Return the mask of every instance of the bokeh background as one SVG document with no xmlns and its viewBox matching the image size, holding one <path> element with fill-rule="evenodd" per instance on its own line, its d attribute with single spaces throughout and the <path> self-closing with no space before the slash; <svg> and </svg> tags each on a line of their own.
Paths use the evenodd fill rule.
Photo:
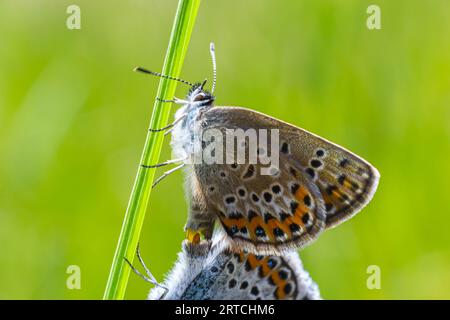
<svg viewBox="0 0 450 320">
<path fill-rule="evenodd" d="M 450 138 L 450 2 L 446 0 L 345 0 L 341 1 L 323 0 L 280 1 L 264 0 L 203 1 L 181 75 L 191 81 L 212 77 L 208 47 L 211 40 L 216 42 L 218 65 L 217 104 L 249 107 L 300 126 L 348 148 L 372 162 L 381 172 L 379 189 L 370 205 L 352 220 L 324 234 L 300 255 L 327 299 L 450 299 Z M 132 67 L 140 65 L 156 70 L 161 69 L 177 4 L 176 0 L 69 1 L 35 0 L 0 0 L 0 299 L 97 299 L 102 297 L 127 203 L 139 161 L 159 79 L 132 73 Z M 142 254 L 156 277 L 161 280 L 174 261 L 184 235 L 182 230 L 187 210 L 182 187 L 182 176 L 178 173 L 161 183 L 153 193 L 141 237 Z M 132 273 L 126 299 L 143 299 L 151 287 Z M 366 9 L 371 3 L 381 6 L 382 30 L 368 30 Z M 66 267 L 77 264 L 81 269 L 81 290 L 67 290 L 66 285 Z M 81 6 L 81 30 L 68 30 L 66 9 L 71 3 Z M 366 286 L 368 265 L 378 265 L 381 269 L 381 290 L 369 290 Z M 170 149 L 166 142 L 161 159 L 170 158 Z M 179 85 L 178 96 L 183 96 L 185 88 Z"/>
</svg>

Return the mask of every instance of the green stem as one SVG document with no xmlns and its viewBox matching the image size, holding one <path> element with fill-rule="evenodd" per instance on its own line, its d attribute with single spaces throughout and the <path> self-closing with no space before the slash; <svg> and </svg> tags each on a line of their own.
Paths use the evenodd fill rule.
<svg viewBox="0 0 450 320">
<path fill-rule="evenodd" d="M 129 261 L 133 261 L 150 194 L 155 172 L 155 169 L 147 169 L 139 166 L 132 192 L 129 201 L 113 261 L 103 299 L 123 299 L 128 281 L 130 269 L 124 260 L 125 256 Z M 179 0 L 177 11 L 163 67 L 162 73 L 175 77 L 179 76 L 201 0 Z M 155 133 L 148 132 L 140 163 L 149 165 L 158 163 L 164 137 L 163 132 Z M 155 100 L 153 112 L 150 123 L 150 128 L 155 129 L 161 128 L 167 125 L 170 111 L 170 105 L 159 101 Z M 175 93 L 177 82 L 161 78 L 156 96 L 162 99 L 172 99 Z"/>
</svg>

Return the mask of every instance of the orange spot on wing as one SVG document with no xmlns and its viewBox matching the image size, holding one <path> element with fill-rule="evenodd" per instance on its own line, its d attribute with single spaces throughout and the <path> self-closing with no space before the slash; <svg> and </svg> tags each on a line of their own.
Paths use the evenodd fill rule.
<svg viewBox="0 0 450 320">
<path fill-rule="evenodd" d="M 247 260 L 250 265 L 251 269 L 253 269 L 263 264 L 263 262 L 265 259 L 258 260 L 254 254 L 248 254 Z"/>
<path fill-rule="evenodd" d="M 326 193 L 321 194 L 323 195 L 324 201 L 326 203 L 331 203 L 337 206 L 340 206 L 339 202 L 339 198 L 337 198 L 333 195 L 331 195 L 331 196 Z"/>
<path fill-rule="evenodd" d="M 305 196 L 305 195 L 309 194 L 308 190 L 305 187 L 301 186 L 296 192 L 294 196 L 298 201 L 302 203 Z"/>
<path fill-rule="evenodd" d="M 285 293 L 283 290 L 284 286 L 286 283 L 286 281 L 280 278 L 278 274 L 278 270 L 274 270 L 271 275 L 271 279 L 275 285 L 277 289 L 276 290 L 276 294 L 277 298 L 282 300 L 283 299 L 285 298 Z"/>
<path fill-rule="evenodd" d="M 285 232 L 285 233 L 289 234 L 291 233 L 287 224 L 285 224 L 280 221 L 275 219 L 270 219 L 272 220 L 269 220 L 267 224 L 268 224 L 271 231 L 275 228 L 279 228 Z"/>
<path fill-rule="evenodd" d="M 233 227 L 231 226 L 235 225 L 239 228 L 241 228 L 247 225 L 246 219 L 242 218 L 237 219 L 227 218 L 220 218 L 223 223 L 228 227 Z"/>
<path fill-rule="evenodd" d="M 350 190 L 354 189 L 353 188 L 353 186 L 351 182 L 347 179 L 345 179 L 343 185 L 344 187 Z"/>
<path fill-rule="evenodd" d="M 252 270 L 253 269 L 260 267 L 262 271 L 262 277 L 267 277 L 265 276 L 269 275 L 272 270 L 268 267 L 267 262 L 269 258 L 267 256 L 262 259 L 258 260 L 254 254 L 248 254 L 248 256 L 247 260 Z"/>
<path fill-rule="evenodd" d="M 256 216 L 251 220 L 249 228 L 250 230 L 250 238 L 253 240 L 257 239 L 257 237 L 255 233 L 255 229 L 259 226 L 263 228 L 265 232 L 265 233 L 272 241 L 273 239 L 271 236 L 272 233 L 270 231 L 267 224 L 265 224 L 261 216 Z"/>
<path fill-rule="evenodd" d="M 296 193 L 295 192 L 295 197 L 299 203 L 299 204 L 293 217 L 291 217 L 292 222 L 293 222 L 301 226 L 305 226 L 301 219 L 304 215 L 310 211 L 310 207 L 309 209 L 304 203 L 304 197 L 309 194 L 308 190 L 304 187 L 300 187 Z"/>
<path fill-rule="evenodd" d="M 340 199 L 341 195 L 341 194 L 338 190 L 334 190 L 332 193 L 332 198 L 339 199 Z"/>
<path fill-rule="evenodd" d="M 305 205 L 301 204 L 297 207 L 297 209 L 295 213 L 293 218 L 292 216 L 293 222 L 294 222 L 298 224 L 303 226 L 303 223 L 301 219 L 305 213 L 307 213 L 309 209 L 305 206 Z"/>
<path fill-rule="evenodd" d="M 269 258 L 267 257 L 263 259 L 262 268 L 262 273 L 263 277 L 266 277 L 272 270 L 268 267 L 267 262 Z"/>
<path fill-rule="evenodd" d="M 289 225 L 291 223 L 294 223 L 301 226 L 303 225 L 301 219 L 300 214 L 297 214 L 297 210 L 295 215 L 294 213 L 294 216 L 288 218 L 286 221 L 288 221 Z"/>
<path fill-rule="evenodd" d="M 281 221 L 274 219 L 272 219 L 268 221 L 268 225 L 270 229 L 270 232 L 271 238 L 274 238 L 273 231 L 273 229 L 277 227 L 284 231 L 287 235 L 289 239 L 291 236 L 291 232 L 289 228 L 289 224 L 285 223 L 282 223 Z M 286 219 L 285 221 L 287 221 Z"/>
</svg>

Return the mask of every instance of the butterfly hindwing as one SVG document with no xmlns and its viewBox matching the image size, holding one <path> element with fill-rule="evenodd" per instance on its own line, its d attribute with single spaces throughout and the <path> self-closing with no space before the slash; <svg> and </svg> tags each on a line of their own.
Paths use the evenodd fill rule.
<svg viewBox="0 0 450 320">
<path fill-rule="evenodd" d="M 261 164 L 195 164 L 195 173 L 205 196 L 207 210 L 216 213 L 228 235 L 235 241 L 236 246 L 257 253 L 276 253 L 292 247 L 301 247 L 315 238 L 325 228 L 339 224 L 355 214 L 368 203 L 375 192 L 379 176 L 377 170 L 361 158 L 342 148 L 300 128 L 248 109 L 235 107 L 216 107 L 209 110 L 202 115 L 204 129 L 216 128 L 225 132 L 226 129 L 279 129 L 279 171 L 271 175 L 261 175 Z M 270 149 L 270 141 L 266 149 Z"/>
<path fill-rule="evenodd" d="M 259 253 L 268 254 L 294 247 L 300 247 L 312 240 L 322 231 L 325 225 L 325 208 L 318 187 L 300 174 L 294 177 L 290 171 L 282 170 L 275 176 L 261 174 L 259 165 L 239 165 L 234 169 L 224 163 L 223 165 L 209 165 L 208 171 L 218 171 L 204 180 L 206 187 L 208 210 L 217 213 L 220 221 L 227 234 L 234 240 L 236 247 Z M 251 176 L 248 171 L 252 171 Z"/>
<path fill-rule="evenodd" d="M 312 299 L 320 297 L 314 285 L 305 271 L 301 269 L 301 263 L 297 256 L 259 256 L 252 254 L 246 254 L 242 252 L 235 254 L 225 251 L 216 257 L 210 268 L 205 268 L 193 281 L 182 296 L 182 299 L 194 300 L 199 299 L 224 300 L 281 300 Z M 199 288 L 205 288 L 204 283 L 207 283 L 207 290 L 199 290 Z"/>
<path fill-rule="evenodd" d="M 164 299 L 197 300 L 293 300 L 303 299 L 307 300 L 320 299 L 319 289 L 304 269 L 297 253 L 291 252 L 281 256 L 259 256 L 242 252 L 233 253 L 228 246 L 213 245 L 210 251 L 205 251 L 205 255 L 193 255 L 189 247 L 197 246 L 185 242 L 177 264 L 164 284 L 170 289 Z M 158 298 L 161 294 L 161 288 L 154 288 L 150 294 L 150 298 Z"/>
</svg>

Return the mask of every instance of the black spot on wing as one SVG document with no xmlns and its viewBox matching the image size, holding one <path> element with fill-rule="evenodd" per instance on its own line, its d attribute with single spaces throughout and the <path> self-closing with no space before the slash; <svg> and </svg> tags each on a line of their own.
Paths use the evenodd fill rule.
<svg viewBox="0 0 450 320">
<path fill-rule="evenodd" d="M 247 168 L 243 176 L 241 177 L 244 179 L 248 179 L 254 176 L 255 172 L 255 166 L 252 164 L 250 164 Z"/>
</svg>

